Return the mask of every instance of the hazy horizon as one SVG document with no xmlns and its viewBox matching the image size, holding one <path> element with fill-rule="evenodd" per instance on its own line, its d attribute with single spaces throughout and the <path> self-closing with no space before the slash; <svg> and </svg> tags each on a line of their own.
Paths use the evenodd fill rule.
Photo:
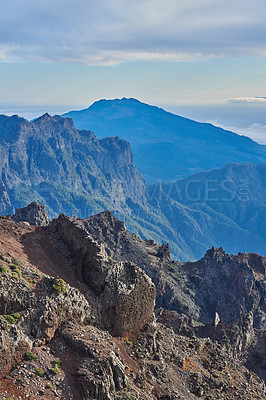
<svg viewBox="0 0 266 400">
<path fill-rule="evenodd" d="M 216 105 L 187 105 L 161 104 L 148 103 L 162 108 L 167 111 L 199 122 L 208 123 L 218 126 L 224 129 L 232 131 L 240 135 L 244 135 L 249 137 L 260 144 L 266 144 L 266 118 L 265 116 L 266 104 L 242 102 L 244 103 L 231 103 Z M 28 106 L 6 107 L 6 109 L 0 105 L 0 114 L 11 115 L 18 115 L 27 119 L 31 120 L 42 115 L 47 112 L 52 115 L 60 115 L 69 111 L 85 109 L 92 105 L 94 102 L 89 104 L 77 105 L 72 107 L 61 105 L 63 106 Z M 97 98 L 95 101 L 101 100 Z M 138 99 L 143 102 L 145 101 Z"/>
<path fill-rule="evenodd" d="M 3 5 L 0 17 L 0 113 L 9 114 L 18 114 L 31 119 L 44 113 L 59 114 L 72 110 L 86 108 L 95 101 L 104 98 L 134 97 L 146 103 L 156 105 L 174 113 L 200 121 L 214 123 L 265 142 L 266 124 L 265 110 L 266 106 L 266 70 L 265 66 L 266 50 L 266 4 L 264 0 L 225 0 L 221 2 L 217 0 L 192 0 L 188 3 L 178 0 L 138 0 L 134 2 L 127 0 L 100 0 L 96 3 L 85 0 L 60 0 L 43 2 L 11 0 Z"/>
</svg>

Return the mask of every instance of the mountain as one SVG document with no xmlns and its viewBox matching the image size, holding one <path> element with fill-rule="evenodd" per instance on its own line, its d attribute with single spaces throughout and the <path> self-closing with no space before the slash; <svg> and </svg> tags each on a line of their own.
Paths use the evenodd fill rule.
<svg viewBox="0 0 266 400">
<path fill-rule="evenodd" d="M 4 399 L 13 398 L 29 399 L 122 400 L 136 399 L 143 400 L 195 400 L 199 398 L 218 400 L 233 400 L 251 398 L 259 400 L 265 398 L 265 294 L 266 259 L 256 254 L 227 255 L 222 249 L 209 249 L 203 258 L 193 264 L 173 262 L 167 246 L 158 246 L 149 241 L 144 242 L 134 234 L 129 234 L 121 221 L 116 220 L 109 211 L 85 219 L 69 218 L 62 214 L 47 225 L 47 215 L 45 209 L 36 203 L 16 212 L 22 221 L 16 222 L 10 217 L 0 217 L 1 258 L 0 275 L 0 397 Z"/>
<path fill-rule="evenodd" d="M 114 200 L 128 198 L 141 204 L 145 203 L 145 182 L 134 166 L 132 153 L 129 145 L 126 141 L 115 138 L 106 138 L 99 141 L 91 131 L 76 131 L 72 119 L 64 119 L 58 116 L 52 117 L 46 114 L 32 122 L 15 116 L 11 117 L 0 116 L 0 177 L 14 207 L 18 207 L 33 200 L 44 200 L 50 212 L 58 215 L 61 211 L 76 212 L 80 215 L 100 205 L 111 205 Z"/>
<path fill-rule="evenodd" d="M 135 99 L 128 99 L 124 98 L 113 100 L 101 100 L 92 104 L 89 108 L 78 111 L 71 111 L 62 116 L 72 118 L 77 128 L 82 129 L 90 129 L 100 138 L 107 136 L 117 136 L 128 141 L 133 151 L 136 166 L 148 184 L 155 183 L 159 180 L 169 182 L 188 176 L 196 172 L 208 170 L 233 162 L 239 163 L 250 162 L 257 164 L 266 163 L 266 146 L 260 145 L 248 138 L 222 129 L 209 124 L 196 122 L 165 111 L 160 108 L 143 103 Z"/>
<path fill-rule="evenodd" d="M 249 225 L 241 224 L 235 217 L 205 205 L 195 206 L 193 202 L 188 203 L 168 193 L 168 188 L 158 185 L 151 191 L 135 167 L 132 152 L 128 142 L 114 137 L 98 140 L 91 131 L 77 130 L 71 119 L 46 114 L 32 122 L 15 116 L 11 117 L 0 116 L 0 177 L 1 191 L 0 203 L 2 215 L 14 213 L 15 209 L 36 201 L 45 205 L 50 218 L 57 216 L 62 212 L 69 216 L 74 214 L 84 218 L 101 211 L 110 210 L 120 219 L 124 220 L 129 232 L 135 232 L 143 239 L 152 239 L 159 243 L 168 243 L 175 258 L 182 261 L 199 259 L 211 246 L 223 246 L 227 252 L 249 251 L 266 254 L 265 236 L 263 226 L 263 214 L 257 219 L 259 231 L 252 228 L 252 218 Z M 240 173 L 235 179 L 240 179 L 245 172 Z M 259 187 L 266 186 L 262 180 Z M 230 207 L 229 201 L 226 208 Z"/>
<path fill-rule="evenodd" d="M 218 169 L 195 174 L 190 177 L 168 184 L 166 183 L 161 186 L 163 191 L 174 200 L 187 206 L 192 210 L 201 211 L 217 219 L 217 224 L 222 221 L 232 226 L 236 223 L 239 228 L 253 235 L 251 240 L 264 243 L 263 248 L 259 249 L 265 254 L 266 244 L 265 225 L 266 227 L 266 164 L 259 165 L 247 164 L 230 164 Z M 220 240 L 227 249 L 231 248 L 232 252 L 235 252 L 237 248 L 242 251 L 256 245 L 255 241 L 253 244 L 245 242 L 244 236 L 236 238 L 229 227 L 224 233 L 224 238 Z M 155 187 L 151 188 L 154 192 Z"/>
<path fill-rule="evenodd" d="M 131 231 L 135 231 L 142 237 L 146 238 L 153 237 L 160 242 L 170 241 L 175 254 L 186 257 L 189 246 L 180 240 L 179 233 L 171 230 L 165 217 L 157 213 L 156 208 L 148 204 L 147 187 L 144 180 L 135 167 L 130 146 L 126 141 L 113 137 L 98 140 L 91 131 L 76 130 L 72 120 L 46 114 L 31 122 L 17 116 L 9 117 L 0 115 L 0 154 L 1 214 L 5 215 L 34 201 L 45 204 L 50 217 L 54 217 L 63 212 L 69 216 L 73 214 L 86 217 L 94 213 L 109 209 L 125 221 Z"/>
</svg>

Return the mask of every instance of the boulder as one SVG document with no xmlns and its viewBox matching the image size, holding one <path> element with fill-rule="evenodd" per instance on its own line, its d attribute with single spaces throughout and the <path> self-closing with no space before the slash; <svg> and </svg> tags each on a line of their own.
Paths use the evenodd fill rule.
<svg viewBox="0 0 266 400">
<path fill-rule="evenodd" d="M 51 228 L 65 244 L 71 252 L 73 259 L 73 267 L 76 273 L 78 279 L 86 283 L 89 287 L 99 298 L 102 310 L 102 326 L 107 329 L 114 335 L 122 336 L 128 333 L 134 332 L 142 328 L 152 316 L 155 304 L 156 289 L 150 278 L 139 268 L 133 263 L 125 261 L 121 262 L 115 262 L 112 258 L 108 257 L 103 244 L 99 244 L 89 235 L 87 231 L 78 219 L 70 219 L 62 214 L 51 223 Z"/>
<path fill-rule="evenodd" d="M 24 208 L 16 209 L 16 213 L 12 216 L 12 220 L 15 222 L 20 222 L 22 221 L 27 222 L 31 225 L 40 226 L 45 226 L 49 225 L 50 221 L 49 217 L 45 209 L 44 205 L 41 205 L 35 202 L 32 202 L 32 203 L 25 207 Z"/>
</svg>

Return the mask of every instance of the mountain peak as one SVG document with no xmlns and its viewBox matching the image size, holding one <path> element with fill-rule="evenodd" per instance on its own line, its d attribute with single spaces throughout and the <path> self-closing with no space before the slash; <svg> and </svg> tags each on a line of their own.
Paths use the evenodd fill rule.
<svg viewBox="0 0 266 400">
<path fill-rule="evenodd" d="M 117 136 L 128 141 L 132 148 L 136 165 L 148 183 L 154 183 L 159 180 L 167 182 L 188 176 L 194 173 L 214 169 L 233 162 L 237 163 L 250 162 L 257 164 L 266 163 L 266 146 L 260 145 L 248 138 L 207 123 L 201 123 L 170 113 L 158 107 L 143 103 L 136 99 L 124 97 L 120 99 L 108 100 L 104 99 L 94 103 L 88 109 L 67 113 L 62 117 L 72 117 L 77 129 L 91 129 L 99 139 L 109 136 Z"/>
<path fill-rule="evenodd" d="M 123 97 L 124 98 L 106 99 L 101 99 L 97 101 L 95 101 L 92 105 L 87 108 L 87 110 L 92 108 L 93 110 L 95 107 L 98 108 L 104 106 L 110 106 L 133 105 L 142 104 L 144 105 L 146 103 L 142 103 L 137 99 L 133 98 L 129 98 Z"/>
<path fill-rule="evenodd" d="M 49 113 L 46 113 L 41 116 L 33 121 L 33 123 L 37 124 L 39 126 L 51 125 L 55 125 L 59 124 L 65 128 L 67 128 L 74 131 L 75 127 L 73 120 L 70 118 L 64 118 L 58 115 L 51 116 Z"/>
</svg>

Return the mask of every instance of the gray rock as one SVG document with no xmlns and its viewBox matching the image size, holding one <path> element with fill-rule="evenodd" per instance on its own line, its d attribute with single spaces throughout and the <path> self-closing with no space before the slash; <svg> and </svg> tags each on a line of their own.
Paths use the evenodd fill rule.
<svg viewBox="0 0 266 400">
<path fill-rule="evenodd" d="M 99 297 L 102 309 L 102 325 L 109 330 L 115 335 L 121 335 L 141 329 L 151 317 L 154 310 L 156 291 L 154 285 L 148 276 L 139 268 L 131 262 L 116 262 L 107 255 L 104 245 L 96 242 L 88 233 L 80 221 L 75 219 L 71 220 L 64 215 L 60 215 L 58 219 L 53 220 L 51 224 L 51 228 L 64 242 L 71 252 L 73 257 L 73 263 L 77 278 L 86 283 L 93 292 Z"/>
<path fill-rule="evenodd" d="M 49 217 L 46 211 L 44 206 L 39 204 L 35 202 L 34 202 L 23 208 L 17 209 L 15 215 L 12 216 L 12 220 L 15 222 L 20 222 L 22 221 L 27 222 L 31 225 L 41 226 L 45 226 L 49 225 L 50 221 Z"/>
</svg>

